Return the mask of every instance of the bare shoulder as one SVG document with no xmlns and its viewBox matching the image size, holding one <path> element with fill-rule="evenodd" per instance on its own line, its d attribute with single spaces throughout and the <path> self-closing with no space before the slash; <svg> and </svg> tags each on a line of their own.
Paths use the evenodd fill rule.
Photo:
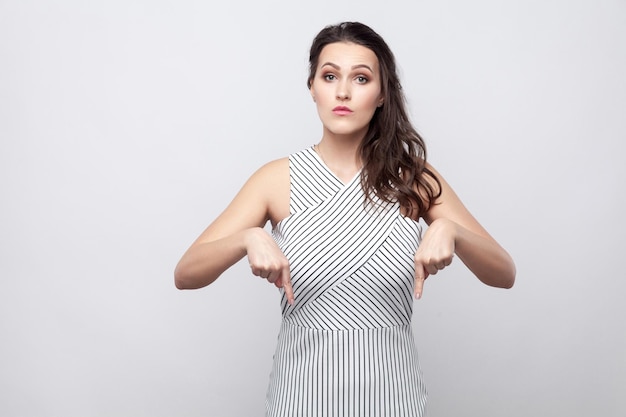
<svg viewBox="0 0 626 417">
<path fill-rule="evenodd" d="M 289 215 L 290 195 L 290 181 L 289 158 L 285 157 L 271 162 L 267 164 L 268 174 L 268 180 L 271 189 L 268 193 L 269 201 L 268 200 L 269 214 L 269 219 L 274 225 Z"/>
<path fill-rule="evenodd" d="M 270 180 L 274 179 L 278 180 L 285 175 L 289 176 L 289 160 L 288 156 L 283 158 L 277 159 L 269 162 L 260 167 L 253 175 L 253 178 L 257 176 L 264 180 Z"/>
<path fill-rule="evenodd" d="M 249 192 L 256 195 L 256 199 L 263 202 L 267 210 L 265 218 L 275 224 L 289 215 L 290 180 L 289 169 L 289 157 L 284 157 L 267 163 L 261 167 L 253 174 L 244 187 L 249 188 Z"/>
<path fill-rule="evenodd" d="M 274 223 L 289 215 L 289 191 L 290 186 L 288 158 L 283 158 L 265 164 L 252 174 L 232 200 L 219 216 L 212 222 L 196 241 L 198 243 L 216 240 L 248 228 L 257 227 L 262 227 L 269 221 Z"/>
</svg>

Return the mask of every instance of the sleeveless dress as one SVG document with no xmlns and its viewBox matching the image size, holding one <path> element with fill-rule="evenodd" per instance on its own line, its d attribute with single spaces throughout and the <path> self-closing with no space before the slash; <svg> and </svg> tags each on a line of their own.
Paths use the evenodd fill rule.
<svg viewBox="0 0 626 417">
<path fill-rule="evenodd" d="M 311 147 L 289 156 L 290 183 L 290 215 L 275 226 L 272 235 L 290 263 L 295 302 L 293 306 L 289 305 L 282 290 L 281 304 L 283 317 L 266 399 L 266 417 L 382 417 L 386 416 L 421 417 L 425 415 L 426 394 L 411 326 L 413 299 L 414 269 L 413 258 L 421 236 L 421 229 L 418 223 L 400 214 L 399 203 L 386 203 L 373 197 L 376 204 L 366 204 L 359 174 L 346 185 L 334 175 Z"/>
</svg>

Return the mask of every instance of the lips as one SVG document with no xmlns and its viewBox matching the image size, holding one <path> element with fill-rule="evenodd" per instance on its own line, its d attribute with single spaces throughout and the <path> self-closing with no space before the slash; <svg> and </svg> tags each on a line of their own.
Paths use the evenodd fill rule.
<svg viewBox="0 0 626 417">
<path fill-rule="evenodd" d="M 352 113 L 353 112 L 349 107 L 343 106 L 336 106 L 332 111 L 334 114 L 342 116 L 348 115 Z"/>
</svg>

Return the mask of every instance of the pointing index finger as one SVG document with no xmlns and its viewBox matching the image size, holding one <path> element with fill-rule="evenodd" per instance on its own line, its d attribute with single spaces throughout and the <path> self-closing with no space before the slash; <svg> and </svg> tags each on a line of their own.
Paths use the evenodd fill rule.
<svg viewBox="0 0 626 417">
<path fill-rule="evenodd" d="M 416 299 L 420 299 L 422 295 L 424 282 L 427 277 L 428 277 L 428 273 L 420 262 L 415 262 L 415 273 L 414 292 L 414 296 Z"/>
<path fill-rule="evenodd" d="M 290 305 L 293 305 L 295 300 L 291 280 L 289 268 L 288 267 L 283 269 L 283 275 L 282 273 L 283 281 L 283 288 L 287 297 L 287 300 Z"/>
</svg>

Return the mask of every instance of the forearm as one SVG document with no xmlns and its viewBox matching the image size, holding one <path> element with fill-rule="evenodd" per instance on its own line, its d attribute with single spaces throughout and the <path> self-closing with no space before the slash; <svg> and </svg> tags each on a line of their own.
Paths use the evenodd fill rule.
<svg viewBox="0 0 626 417">
<path fill-rule="evenodd" d="M 455 243 L 455 253 L 474 274 L 480 280 L 487 285 L 504 288 L 511 288 L 514 284 L 516 272 L 515 264 L 510 256 L 496 241 L 489 237 L 482 236 L 457 225 L 457 229 Z"/>
<path fill-rule="evenodd" d="M 180 260 L 175 269 L 175 284 L 178 289 L 194 289 L 201 288 L 210 284 L 218 278 L 222 273 L 241 259 L 246 255 L 245 235 L 250 232 L 248 229 L 233 234 L 224 238 L 208 242 L 196 243 L 190 247 Z"/>
</svg>

